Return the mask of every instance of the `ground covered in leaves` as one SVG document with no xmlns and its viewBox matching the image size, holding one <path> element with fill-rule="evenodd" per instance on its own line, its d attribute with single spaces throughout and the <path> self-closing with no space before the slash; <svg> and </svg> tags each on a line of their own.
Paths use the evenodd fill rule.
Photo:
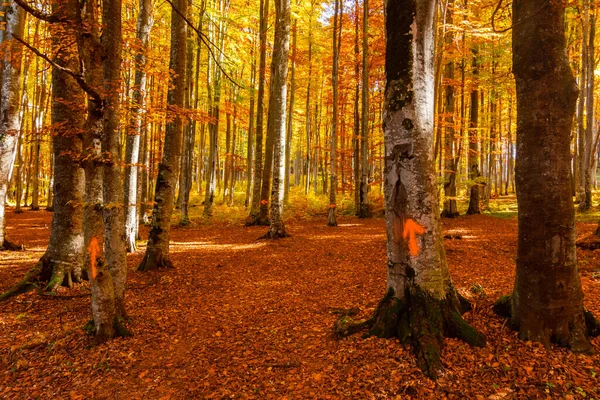
<svg viewBox="0 0 600 400">
<path fill-rule="evenodd" d="M 91 316 L 88 285 L 60 292 L 58 299 L 33 292 L 0 304 L 0 398 L 11 399 L 161 399 L 286 398 L 290 399 L 479 398 L 600 398 L 600 356 L 580 356 L 561 349 L 547 350 L 536 344 L 521 342 L 490 309 L 494 300 L 511 289 L 514 277 L 517 226 L 514 218 L 475 216 L 444 221 L 448 260 L 456 288 L 474 303 L 475 310 L 465 316 L 468 322 L 487 335 L 489 344 L 480 350 L 448 338 L 443 354 L 447 374 L 435 383 L 422 375 L 410 350 L 402 347 L 398 341 L 356 336 L 337 341 L 332 335 L 332 327 L 340 311 L 358 307 L 358 316 L 369 316 L 384 292 L 386 276 L 384 219 L 339 218 L 340 227 L 328 229 L 325 218 L 288 220 L 289 238 L 277 241 L 256 241 L 266 231 L 264 227 L 245 227 L 235 224 L 197 224 L 173 230 L 172 259 L 177 268 L 148 274 L 134 271 L 144 253 L 128 255 L 129 272 L 127 302 L 133 336 L 93 348 L 82 328 Z M 8 213 L 9 238 L 26 246 L 26 252 L 0 252 L 0 291 L 4 291 L 20 279 L 43 253 L 49 237 L 50 212 L 26 212 L 20 215 Z M 586 306 L 600 317 L 600 252 L 578 250 Z M 594 223 L 579 223 L 579 238 L 589 234 L 595 227 Z M 600 353 L 600 338 L 592 341 Z"/>
</svg>

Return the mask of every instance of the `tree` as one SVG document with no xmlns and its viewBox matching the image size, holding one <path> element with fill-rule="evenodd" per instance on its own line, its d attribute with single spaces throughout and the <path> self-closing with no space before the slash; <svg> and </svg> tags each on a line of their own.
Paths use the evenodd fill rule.
<svg viewBox="0 0 600 400">
<path fill-rule="evenodd" d="M 286 102 L 289 48 L 290 44 L 290 0 L 275 0 L 276 16 L 274 50 L 272 64 L 271 95 L 272 99 L 269 113 L 273 120 L 269 126 L 273 139 L 273 182 L 271 195 L 270 216 L 270 227 L 265 237 L 272 239 L 287 237 L 282 215 L 285 180 L 286 116 Z"/>
<path fill-rule="evenodd" d="M 446 262 L 440 223 L 433 150 L 434 73 L 433 68 L 435 13 L 436 2 L 432 0 L 389 0 L 386 5 L 386 81 L 384 114 L 385 166 L 385 187 L 388 267 L 387 292 L 370 319 L 356 323 L 344 318 L 338 321 L 335 331 L 342 336 L 364 328 L 369 328 L 369 334 L 384 338 L 397 337 L 406 343 L 411 343 L 417 357 L 417 363 L 427 375 L 436 378 L 442 370 L 440 355 L 444 336 L 457 337 L 472 345 L 483 346 L 486 338 L 463 320 L 460 310 L 465 311 L 467 305 L 462 302 L 452 284 Z"/>
<path fill-rule="evenodd" d="M 135 253 L 139 226 L 138 187 L 140 144 L 140 140 L 144 131 L 143 122 L 146 105 L 147 75 L 145 70 L 146 58 L 150 33 L 153 22 L 151 15 L 152 9 L 152 4 L 150 0 L 140 0 L 136 35 L 140 47 L 135 57 L 136 61 L 135 79 L 133 93 L 130 126 L 126 141 L 125 189 L 127 250 Z"/>
<path fill-rule="evenodd" d="M 104 55 L 102 65 L 103 92 L 106 93 L 102 100 L 102 122 L 103 130 L 102 151 L 104 160 L 102 169 L 103 177 L 103 210 L 105 263 L 99 262 L 94 266 L 97 261 L 92 255 L 90 276 L 92 289 L 92 306 L 95 329 L 95 343 L 101 343 L 118 336 L 128 336 L 129 332 L 123 327 L 123 321 L 126 316 L 124 297 L 127 271 L 125 228 L 123 200 L 123 186 L 121 178 L 120 134 L 119 129 L 119 91 L 121 68 L 122 27 L 121 14 L 121 0 L 102 0 L 102 12 L 103 28 L 101 40 Z M 93 238 L 88 251 L 93 252 L 97 238 Z"/>
<path fill-rule="evenodd" d="M 264 108 L 265 83 L 266 67 L 266 60 L 268 21 L 269 0 L 260 0 L 259 16 L 260 20 L 259 37 L 259 69 L 258 90 L 256 104 L 256 129 L 255 138 L 256 142 L 254 154 L 254 163 L 253 192 L 251 202 L 249 217 L 247 224 L 252 225 L 257 224 L 261 199 L 261 192 L 263 169 L 263 154 Z"/>
<path fill-rule="evenodd" d="M 1 300 L 34 288 L 38 281 L 47 283 L 46 290 L 54 291 L 61 285 L 70 286 L 81 279 L 82 273 L 84 242 L 83 228 L 84 212 L 84 173 L 80 163 L 83 152 L 83 135 L 85 119 L 85 99 L 76 79 L 58 68 L 63 68 L 73 71 L 77 69 L 76 49 L 72 46 L 62 46 L 61 43 L 74 43 L 75 32 L 73 28 L 79 11 L 79 4 L 77 0 L 71 0 L 62 7 L 54 7 L 52 19 L 68 22 L 59 26 L 51 26 L 53 47 L 58 50 L 53 61 L 52 78 L 52 111 L 54 170 L 54 211 L 52 219 L 49 244 L 45 253 L 23 280 L 1 295 Z"/>
<path fill-rule="evenodd" d="M 445 155 L 444 162 L 444 189 L 445 199 L 442 214 L 442 218 L 454 218 L 459 215 L 456 198 L 457 194 L 457 189 L 456 184 L 458 168 L 458 152 L 456 148 L 455 115 L 455 101 L 454 74 L 455 66 L 454 59 L 450 58 L 444 68 L 444 77 L 445 82 L 444 95 L 444 111 L 445 117 L 444 144 Z M 452 52 L 455 40 L 455 36 L 453 31 L 449 30 L 445 36 L 446 51 Z M 453 24 L 453 9 L 454 5 L 453 1 L 448 1 L 446 7 L 446 24 Z"/>
<path fill-rule="evenodd" d="M 184 105 L 184 88 L 187 38 L 186 33 L 186 24 L 184 19 L 187 14 L 188 0 L 173 1 L 171 16 L 171 40 L 170 69 L 172 73 L 172 85 L 168 92 L 168 103 L 171 120 L 167 122 L 163 156 L 159 169 L 155 190 L 155 204 L 152 216 L 152 223 L 145 256 L 138 268 L 141 271 L 147 271 L 152 269 L 173 267 L 169 257 L 169 246 L 171 223 L 171 218 L 174 206 L 175 191 L 180 167 L 183 133 L 183 118 L 180 112 Z"/>
<path fill-rule="evenodd" d="M 10 174 L 13 167 L 15 154 L 18 138 L 20 120 L 19 115 L 19 81 L 21 73 L 22 53 L 21 46 L 13 39 L 13 35 L 23 36 L 25 25 L 25 13 L 23 9 L 15 4 L 5 3 L 0 8 L 5 13 L 5 29 L 2 33 L 0 43 L 9 44 L 8 51 L 1 58 L 0 86 L 1 90 L 0 97 L 0 250 L 16 250 L 21 248 L 7 239 L 5 232 L 5 206 Z"/>
<path fill-rule="evenodd" d="M 477 181 L 480 176 L 478 157 L 478 132 L 477 132 L 479 121 L 479 92 L 477 79 L 479 74 L 479 63 L 477 58 L 479 51 L 477 45 L 471 49 L 472 55 L 472 67 L 475 84 L 470 96 L 469 136 L 468 158 L 469 178 L 471 181 L 469 204 L 467 212 L 468 215 L 481 214 L 480 205 L 480 185 Z"/>
<path fill-rule="evenodd" d="M 361 167 L 359 197 L 359 211 L 358 215 L 361 219 L 370 217 L 370 212 L 368 200 L 369 170 L 369 160 L 368 156 L 369 144 L 368 134 L 369 128 L 369 69 L 368 34 L 369 24 L 368 20 L 369 10 L 369 0 L 363 0 L 363 27 L 362 56 L 362 92 L 361 137 L 361 150 L 360 163 Z"/>
<path fill-rule="evenodd" d="M 520 339 L 540 342 L 547 346 L 552 342 L 579 352 L 593 352 L 588 334 L 600 332 L 592 315 L 584 309 L 582 289 L 578 273 L 575 245 L 576 233 L 573 202 L 570 184 L 570 138 L 578 91 L 565 51 L 564 3 L 547 0 L 514 0 L 513 5 L 513 67 L 517 91 L 517 143 L 516 186 L 519 211 L 518 224 L 517 272 L 512 295 L 501 298 L 495 307 L 496 312 L 508 318 L 510 326 L 519 332 Z M 537 18 L 530 18 L 535 12 Z"/>
<path fill-rule="evenodd" d="M 328 226 L 337 226 L 336 215 L 336 190 L 337 186 L 336 163 L 336 153 L 338 130 L 338 123 L 339 117 L 338 113 L 339 91 L 338 81 L 339 77 L 339 63 L 341 42 L 342 30 L 342 23 L 343 5 L 341 0 L 335 0 L 334 4 L 333 40 L 332 48 L 333 52 L 332 81 L 333 93 L 333 111 L 331 127 L 330 169 L 330 184 L 329 197 Z"/>
</svg>

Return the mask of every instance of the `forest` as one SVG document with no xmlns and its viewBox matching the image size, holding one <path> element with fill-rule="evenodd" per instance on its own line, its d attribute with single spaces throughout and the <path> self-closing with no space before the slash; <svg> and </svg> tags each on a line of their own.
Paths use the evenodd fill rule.
<svg viewBox="0 0 600 400">
<path fill-rule="evenodd" d="M 600 399 L 600 207 L 598 94 L 597 5 L 595 0 L 4 0 L 0 5 L 0 399 L 381 399 L 518 399 L 523 398 Z"/>
</svg>

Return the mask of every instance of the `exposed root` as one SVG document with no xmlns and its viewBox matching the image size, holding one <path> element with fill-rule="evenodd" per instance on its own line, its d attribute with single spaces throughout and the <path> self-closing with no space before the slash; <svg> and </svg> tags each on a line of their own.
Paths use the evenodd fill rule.
<svg viewBox="0 0 600 400">
<path fill-rule="evenodd" d="M 39 287 L 39 279 L 41 274 L 43 263 L 43 256 L 38 262 L 26 275 L 23 279 L 8 290 L 0 295 L 0 301 L 3 301 L 15 296 L 28 292 L 35 289 Z"/>
<path fill-rule="evenodd" d="M 169 257 L 168 254 L 164 254 L 159 251 L 155 251 L 147 249 L 144 257 L 137 269 L 139 271 L 146 272 L 152 270 L 158 269 L 162 269 L 175 268 Z"/>
<path fill-rule="evenodd" d="M 450 290 L 444 299 L 436 299 L 421 290 L 418 286 L 410 285 L 402 300 L 396 297 L 392 289 L 388 291 L 378 305 L 371 318 L 361 321 L 355 322 L 347 315 L 342 316 L 335 324 L 334 331 L 338 337 L 344 337 L 368 329 L 368 335 L 384 338 L 398 337 L 403 343 L 412 345 L 419 366 L 426 375 L 433 379 L 439 377 L 443 370 L 441 359 L 441 352 L 444 337 L 453 337 L 458 338 L 473 346 L 484 346 L 486 342 L 486 337 L 466 323 L 462 317 L 460 312 L 467 307 L 461 307 L 459 299 L 454 289 Z"/>
<path fill-rule="evenodd" d="M 4 293 L 0 295 L 0 301 L 22 294 L 41 287 L 45 284 L 44 291 L 49 292 L 54 292 L 61 286 L 73 287 L 73 283 L 80 283 L 83 279 L 83 272 L 79 266 L 72 266 L 65 263 L 61 264 L 51 260 L 49 254 L 44 254 L 32 269 L 26 275 L 23 279 Z"/>
</svg>

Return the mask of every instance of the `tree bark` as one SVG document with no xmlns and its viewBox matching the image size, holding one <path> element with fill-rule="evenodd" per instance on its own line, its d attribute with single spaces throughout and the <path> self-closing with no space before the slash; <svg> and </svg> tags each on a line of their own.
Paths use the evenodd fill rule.
<svg viewBox="0 0 600 400">
<path fill-rule="evenodd" d="M 286 102 L 289 48 L 290 44 L 290 0 L 275 0 L 276 18 L 274 49 L 272 63 L 271 95 L 272 99 L 269 113 L 272 120 L 269 126 L 273 139 L 273 180 L 270 209 L 270 227 L 265 237 L 272 239 L 282 238 L 288 236 L 286 232 L 282 214 L 283 210 L 283 204 L 285 176 L 286 144 Z"/>
<path fill-rule="evenodd" d="M 25 25 L 25 13 L 23 9 L 11 3 L 2 4 L 1 9 L 5 14 L 5 30 L 2 36 L 2 42 L 8 45 L 9 50 L 1 60 L 0 122 L 0 250 L 4 249 L 9 250 L 19 248 L 6 238 L 5 206 L 8 189 L 10 171 L 13 169 L 15 151 L 17 146 L 20 120 L 19 115 L 19 82 L 23 52 L 20 44 L 16 43 L 12 37 L 16 35 L 22 38 Z"/>
<path fill-rule="evenodd" d="M 517 137 L 516 186 L 519 211 L 518 222 L 517 273 L 512 295 L 499 301 L 496 311 L 509 318 L 510 326 L 519 331 L 519 339 L 540 342 L 547 346 L 552 342 L 579 352 L 592 352 L 586 325 L 586 313 L 583 306 L 583 295 L 577 267 L 575 244 L 576 236 L 574 210 L 569 181 L 570 159 L 570 138 L 578 91 L 565 51 L 564 4 L 545 0 L 514 0 L 513 5 L 513 69 L 516 80 L 517 98 Z"/>
<path fill-rule="evenodd" d="M 471 49 L 472 55 L 472 70 L 474 85 L 470 95 L 469 135 L 469 142 L 468 159 L 469 169 L 470 189 L 469 205 L 467 212 L 468 215 L 481 214 L 480 203 L 480 192 L 481 186 L 480 182 L 479 157 L 479 135 L 478 131 L 479 123 L 479 60 L 478 62 L 479 50 L 477 45 Z"/>
<path fill-rule="evenodd" d="M 152 0 L 140 0 L 137 24 L 136 38 L 139 43 L 139 51 L 135 57 L 136 64 L 131 112 L 130 129 L 126 138 L 126 160 L 124 189 L 125 195 L 127 252 L 133 252 L 137 250 L 136 242 L 139 226 L 138 185 L 140 150 L 141 138 L 145 129 L 143 123 L 146 110 L 147 75 L 145 70 L 146 64 L 146 57 L 151 29 L 153 24 L 152 13 Z"/>
<path fill-rule="evenodd" d="M 363 0 L 363 22 L 362 63 L 362 110 L 361 119 L 362 123 L 361 128 L 361 157 L 360 161 L 361 167 L 361 172 L 359 196 L 359 218 L 369 218 L 371 214 L 368 200 L 369 180 L 369 140 L 368 136 L 369 128 L 369 63 L 368 37 L 369 25 L 368 21 L 369 5 L 369 0 Z"/>
<path fill-rule="evenodd" d="M 371 335 L 388 338 L 397 337 L 413 346 L 419 367 L 430 377 L 437 378 L 443 369 L 440 358 L 444 336 L 457 337 L 472 345 L 483 346 L 486 339 L 462 319 L 458 294 L 452 285 L 445 257 L 440 222 L 433 149 L 434 71 L 433 65 L 435 16 L 436 2 L 432 0 L 389 0 L 386 5 L 386 31 L 387 37 L 386 76 L 387 80 L 383 120 L 385 148 L 385 189 L 388 268 L 387 293 L 369 320 L 358 323 L 339 319 L 336 328 L 338 334 L 348 334 L 367 327 Z"/>
<path fill-rule="evenodd" d="M 333 98 L 333 110 L 331 130 L 330 155 L 330 187 L 329 198 L 328 221 L 328 226 L 337 226 L 336 211 L 337 206 L 336 201 L 337 178 L 336 161 L 336 153 L 338 130 L 338 115 L 339 87 L 338 83 L 339 73 L 339 62 L 341 42 L 342 22 L 343 13 L 342 9 L 343 5 L 341 0 L 335 0 L 335 4 L 333 30 L 333 57 L 332 76 Z"/>
<path fill-rule="evenodd" d="M 184 122 L 180 110 L 184 108 L 186 49 L 187 44 L 186 29 L 187 25 L 181 15 L 187 15 L 188 0 L 175 0 L 171 14 L 171 42 L 170 69 L 172 73 L 172 85 L 168 90 L 167 102 L 170 112 L 174 113 L 172 121 L 167 122 L 162 160 L 159 167 L 155 190 L 155 205 L 153 209 L 151 229 L 149 235 L 145 256 L 138 268 L 141 272 L 159 268 L 174 267 L 169 257 L 169 247 L 172 212 L 173 214 L 175 192 L 179 171 L 181 156 Z"/>
</svg>

